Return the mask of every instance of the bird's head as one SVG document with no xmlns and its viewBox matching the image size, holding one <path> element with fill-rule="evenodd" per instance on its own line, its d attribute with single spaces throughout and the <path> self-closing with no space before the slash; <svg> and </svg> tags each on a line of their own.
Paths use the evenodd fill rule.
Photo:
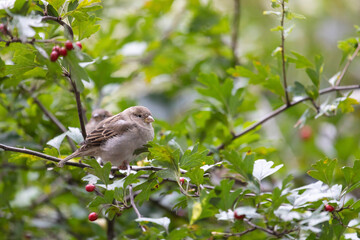
<svg viewBox="0 0 360 240">
<path fill-rule="evenodd" d="M 95 121 L 99 122 L 111 116 L 112 116 L 109 112 L 103 109 L 97 109 L 92 112 L 92 117 Z"/>
<path fill-rule="evenodd" d="M 150 111 L 148 108 L 141 106 L 136 106 L 128 109 L 130 113 L 130 118 L 135 121 L 138 122 L 143 122 L 147 124 L 150 124 L 155 121 L 154 120 Z"/>
</svg>

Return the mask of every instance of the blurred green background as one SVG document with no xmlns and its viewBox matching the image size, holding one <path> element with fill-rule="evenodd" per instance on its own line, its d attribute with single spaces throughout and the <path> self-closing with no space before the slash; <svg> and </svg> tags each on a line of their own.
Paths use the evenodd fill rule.
<svg viewBox="0 0 360 240">
<path fill-rule="evenodd" d="M 186 146 L 198 141 L 213 147 L 221 143 L 221 135 L 227 136 L 223 127 L 207 122 L 210 118 L 206 108 L 197 100 L 202 98 L 195 88 L 201 86 L 197 79 L 200 73 L 214 73 L 223 81 L 231 75 L 226 71 L 237 63 L 253 71 L 255 62 L 270 66 L 273 72 L 280 73 L 281 63 L 271 54 L 280 44 L 280 32 L 269 30 L 279 25 L 279 17 L 262 13 L 271 10 L 271 1 L 219 0 L 150 0 L 146 1 L 108 0 L 102 2 L 103 8 L 94 12 L 84 29 L 74 26 L 75 40 L 82 42 L 83 51 L 95 60 L 85 68 L 91 79 L 81 95 L 88 119 L 95 108 L 104 108 L 115 114 L 132 105 L 143 105 L 151 109 L 156 120 L 155 125 L 157 136 L 170 131 Z M 6 234 L 2 239 L 23 239 L 27 234 L 46 239 L 39 229 L 44 229 L 46 236 L 56 239 L 84 239 L 96 232 L 99 238 L 105 238 L 105 233 L 100 226 L 88 223 L 86 205 L 92 198 L 85 192 L 81 178 L 86 174 L 80 169 L 60 170 L 49 164 L 39 161 L 33 161 L 25 155 L 0 152 L 1 161 L 0 176 L 0 230 Z M 338 159 L 340 166 L 351 165 L 354 160 L 360 158 L 359 142 L 360 130 L 357 126 L 360 116 L 358 106 L 351 114 L 337 114 L 331 117 L 309 118 L 306 123 L 309 137 L 301 137 L 301 130 L 295 126 L 300 117 L 312 104 L 304 103 L 288 110 L 265 124 L 252 141 L 244 140 L 243 148 L 257 152 L 258 156 L 286 165 L 280 172 L 281 177 L 292 173 L 300 186 L 310 180 L 304 175 L 314 162 L 325 157 Z M 17 77 L 8 78 L 2 73 L 0 83 L 0 143 L 21 147 L 25 147 L 58 156 L 56 149 L 48 149 L 46 142 L 62 133 L 50 122 L 34 102 L 33 95 L 67 127 L 79 127 L 75 100 L 65 79 L 59 76 L 53 80 L 48 76 L 42 78 L 25 72 Z M 295 25 L 286 40 L 286 53 L 291 56 L 291 51 L 300 53 L 313 62 L 316 55 L 323 55 L 325 64 L 320 85 L 322 89 L 329 86 L 328 80 L 344 67 L 343 52 L 337 48 L 338 42 L 357 35 L 355 25 L 360 25 L 360 1 L 292 0 L 288 5 L 291 10 L 304 16 L 304 20 L 294 19 L 285 23 L 287 27 Z M 234 86 L 247 86 L 238 117 L 239 121 L 255 121 L 283 104 L 283 99 L 260 86 L 248 85 L 246 79 L 238 77 L 234 79 Z M 297 70 L 293 64 L 288 66 L 287 75 L 290 86 L 297 81 L 306 84 L 312 83 L 303 69 Z M 132 235 L 137 223 L 126 219 L 136 217 L 129 210 L 118 221 L 116 227 L 119 232 Z M 1 63 L 10 64 L 17 51 L 28 51 L 13 43 L 8 47 L 1 43 L 0 48 Z M 47 24 L 45 34 L 41 28 L 37 29 L 37 37 L 44 35 L 48 38 L 64 38 L 63 29 L 56 24 Z M 355 59 L 341 84 L 359 84 L 359 60 Z M 239 3 L 239 21 L 236 52 L 232 50 L 233 42 L 235 2 Z M 151 201 L 141 207 L 145 215 L 166 211 L 158 207 L 154 208 Z M 65 141 L 60 152 L 64 155 L 72 152 Z M 321 102 L 331 101 L 337 94 L 321 96 Z M 36 89 L 32 95 L 24 91 L 19 84 Z M 44 221 L 43 213 L 53 213 L 53 217 Z M 360 101 L 359 91 L 354 91 L 352 97 Z M 49 53 L 53 45 L 44 45 L 44 49 Z M 176 225 L 182 224 L 185 219 L 178 219 Z M 235 126 L 235 131 L 240 132 L 241 127 Z M 213 135 L 220 133 L 215 140 Z M 3 24 L 8 20 L 1 18 Z M 45 171 L 48 167 L 54 171 Z M 45 199 L 51 194 L 51 199 Z"/>
</svg>

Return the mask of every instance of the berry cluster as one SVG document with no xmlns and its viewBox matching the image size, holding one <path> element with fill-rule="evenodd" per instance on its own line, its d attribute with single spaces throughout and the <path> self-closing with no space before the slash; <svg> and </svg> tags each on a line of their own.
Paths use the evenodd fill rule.
<svg viewBox="0 0 360 240">
<path fill-rule="evenodd" d="M 72 42 L 68 40 L 68 41 L 65 42 L 64 47 L 60 47 L 59 45 L 54 46 L 50 55 L 50 59 L 53 63 L 54 62 L 58 59 L 59 56 L 64 56 L 64 58 L 67 54 L 67 51 L 69 51 L 73 49 L 74 47 Z M 82 48 L 82 44 L 80 42 L 76 42 L 76 44 L 81 50 Z"/>
</svg>

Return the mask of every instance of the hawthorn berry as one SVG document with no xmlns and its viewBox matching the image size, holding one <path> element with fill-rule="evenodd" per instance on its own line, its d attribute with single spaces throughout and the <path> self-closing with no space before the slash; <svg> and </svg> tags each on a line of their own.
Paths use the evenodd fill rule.
<svg viewBox="0 0 360 240">
<path fill-rule="evenodd" d="M 329 204 L 325 205 L 324 209 L 325 207 L 325 211 L 332 212 L 336 209 L 331 205 L 327 205 Z"/>
<path fill-rule="evenodd" d="M 238 220 L 241 220 L 245 218 L 245 215 L 244 214 L 240 215 L 239 216 L 235 210 L 234 212 L 234 218 Z"/>
<path fill-rule="evenodd" d="M 94 221 L 98 219 L 98 216 L 96 212 L 91 212 L 88 217 L 88 218 L 90 221 Z"/>
<path fill-rule="evenodd" d="M 6 34 L 7 33 L 7 29 L 5 24 L 0 24 L 0 32 L 3 32 L 1 33 Z"/>
<path fill-rule="evenodd" d="M 305 141 L 309 140 L 312 136 L 312 128 L 310 126 L 306 125 L 300 129 L 300 138 Z"/>
<path fill-rule="evenodd" d="M 54 62 L 58 59 L 59 55 L 60 54 L 56 51 L 52 51 L 50 55 L 50 59 L 53 63 Z"/>
<path fill-rule="evenodd" d="M 82 49 L 82 45 L 81 42 L 77 41 L 79 42 L 76 42 L 76 45 L 81 49 Z"/>
<path fill-rule="evenodd" d="M 181 184 L 183 184 L 185 180 L 183 177 L 182 178 L 181 176 L 179 180 Z"/>
<path fill-rule="evenodd" d="M 61 47 L 59 51 L 59 54 L 62 56 L 66 56 L 67 54 L 67 49 L 65 47 Z"/>
<path fill-rule="evenodd" d="M 95 189 L 95 185 L 91 184 L 88 184 L 88 186 L 87 184 L 85 188 L 87 192 L 93 192 Z"/>
<path fill-rule="evenodd" d="M 52 49 L 52 51 L 54 51 L 59 52 L 60 50 L 60 46 L 59 45 L 55 45 Z"/>
<path fill-rule="evenodd" d="M 72 50 L 73 49 L 73 45 L 71 41 L 67 40 L 65 43 L 65 48 L 68 50 Z"/>
</svg>

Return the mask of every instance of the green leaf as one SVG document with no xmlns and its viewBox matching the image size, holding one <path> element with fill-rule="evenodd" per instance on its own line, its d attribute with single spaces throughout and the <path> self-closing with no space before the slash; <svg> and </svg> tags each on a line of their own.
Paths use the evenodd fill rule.
<svg viewBox="0 0 360 240">
<path fill-rule="evenodd" d="M 307 74 L 313 83 L 316 87 L 317 89 L 319 86 L 319 76 L 317 72 L 314 69 L 308 68 L 307 67 L 306 72 Z"/>
<path fill-rule="evenodd" d="M 88 17 L 86 13 L 82 13 L 75 16 L 76 19 L 73 24 L 73 28 L 74 32 L 78 34 L 80 40 L 87 38 L 88 38 L 95 33 L 100 30 L 100 25 L 96 23 L 102 19 L 92 16 Z M 84 19 L 83 18 L 81 22 L 79 19 L 81 14 L 85 14 Z"/>
<path fill-rule="evenodd" d="M 105 203 L 112 204 L 114 197 L 114 191 L 112 190 L 106 190 L 106 191 L 103 198 L 104 198 Z"/>
<path fill-rule="evenodd" d="M 47 2 L 51 5 L 57 10 L 65 3 L 65 0 L 47 0 Z"/>
<path fill-rule="evenodd" d="M 154 187 L 158 184 L 154 175 L 151 175 L 148 179 L 148 180 L 141 184 L 136 186 L 133 191 L 137 191 L 141 190 L 141 191 L 135 198 L 136 201 L 138 201 L 140 206 L 141 206 L 144 201 L 148 201 L 150 197 L 151 194 L 155 191 Z"/>
<path fill-rule="evenodd" d="M 288 57 L 288 62 L 291 63 L 295 63 L 297 69 L 298 68 L 312 68 L 313 66 L 313 64 L 304 56 L 296 52 L 293 51 L 291 52 L 295 57 L 296 58 Z"/>
<path fill-rule="evenodd" d="M 117 206 L 110 206 L 105 212 L 106 215 L 107 213 L 107 218 L 110 220 L 112 220 L 115 216 L 116 215 L 122 212 L 120 210 Z"/>
<path fill-rule="evenodd" d="M 252 179 L 253 168 L 254 164 L 254 155 L 252 154 L 247 154 L 243 160 L 242 156 L 238 152 L 231 150 L 233 151 L 227 152 L 229 151 L 224 151 L 225 159 L 230 162 L 230 164 L 229 168 L 234 170 L 242 175 L 245 179 L 250 180 Z"/>
<path fill-rule="evenodd" d="M 186 174 L 187 177 L 189 177 L 192 183 L 198 186 L 203 183 L 204 179 L 203 174 L 204 176 L 204 170 L 198 167 L 198 168 L 193 169 L 189 170 Z"/>
<path fill-rule="evenodd" d="M 353 105 L 358 105 L 359 103 L 356 99 L 347 97 L 346 99 L 340 102 L 338 107 L 340 108 L 343 113 L 345 113 L 354 112 L 354 108 Z"/>
<path fill-rule="evenodd" d="M 202 207 L 201 202 L 194 200 L 196 201 L 189 201 L 188 208 L 189 212 L 190 224 L 191 225 L 197 220 L 200 218 L 202 211 Z"/>
<path fill-rule="evenodd" d="M 104 198 L 100 196 L 96 196 L 88 205 L 89 208 L 96 207 L 97 207 L 102 204 L 105 204 L 106 202 Z"/>
<path fill-rule="evenodd" d="M 207 156 L 208 150 L 202 147 L 199 150 L 199 144 L 196 144 L 191 151 L 187 150 L 180 159 L 179 164 L 180 162 L 180 167 L 186 170 L 189 169 L 211 164 L 215 163 L 211 157 Z"/>
<path fill-rule="evenodd" d="M 69 127 L 69 131 L 66 132 L 67 136 L 68 136 L 72 139 L 78 144 L 79 144 L 84 141 L 83 135 L 82 134 L 79 128 L 77 128 Z"/>
<path fill-rule="evenodd" d="M 49 145 L 57 149 L 60 154 L 60 146 L 63 140 L 66 136 L 66 133 L 64 133 L 60 135 L 55 137 L 55 138 L 52 139 L 47 142 L 47 145 Z"/>
<path fill-rule="evenodd" d="M 137 178 L 145 173 L 145 171 L 139 171 L 135 174 L 132 173 L 126 177 L 123 185 L 123 187 L 125 190 L 127 186 L 133 183 L 136 183 L 140 181 Z"/>
<path fill-rule="evenodd" d="M 165 228 L 166 232 L 168 232 L 168 228 L 170 223 L 170 219 L 166 217 L 158 218 L 149 218 L 141 217 L 143 218 L 138 218 L 134 220 L 137 222 L 151 222 L 159 225 Z"/>
<path fill-rule="evenodd" d="M 163 146 L 155 143 L 151 143 L 148 145 L 152 146 L 149 149 L 150 154 L 149 157 L 154 159 L 153 162 L 154 164 L 158 164 L 172 170 L 176 173 L 180 173 L 179 164 L 180 153 L 179 149 L 175 150 L 174 150 L 168 146 Z"/>
<path fill-rule="evenodd" d="M 346 166 L 341 169 L 343 173 L 347 186 L 348 184 L 346 193 L 350 192 L 359 187 L 360 185 L 360 173 L 359 175 L 360 169 L 360 160 L 355 160 L 354 163 L 353 167 L 348 167 Z"/>
<path fill-rule="evenodd" d="M 326 159 L 317 161 L 316 163 L 311 166 L 314 168 L 315 168 L 315 170 L 311 170 L 307 172 L 310 176 L 325 183 L 330 186 L 332 182 L 333 177 L 333 173 L 337 163 L 337 160 L 335 159 L 331 160 L 327 158 Z"/>
<path fill-rule="evenodd" d="M 96 160 L 97 159 L 88 159 L 90 160 L 85 160 L 84 162 L 92 167 L 95 175 L 100 178 L 101 181 L 107 186 L 109 183 L 109 176 L 111 169 L 111 164 L 110 162 L 106 163 L 102 168 L 99 164 Z"/>
<path fill-rule="evenodd" d="M 215 187 L 215 192 L 220 200 L 216 206 L 221 209 L 226 211 L 228 209 L 232 208 L 232 207 L 234 203 L 237 198 L 241 198 L 243 194 L 241 194 L 243 189 L 239 188 L 234 191 L 232 191 L 232 187 L 233 187 L 235 181 L 233 180 L 228 181 L 230 180 L 223 179 L 218 186 Z"/>
</svg>

